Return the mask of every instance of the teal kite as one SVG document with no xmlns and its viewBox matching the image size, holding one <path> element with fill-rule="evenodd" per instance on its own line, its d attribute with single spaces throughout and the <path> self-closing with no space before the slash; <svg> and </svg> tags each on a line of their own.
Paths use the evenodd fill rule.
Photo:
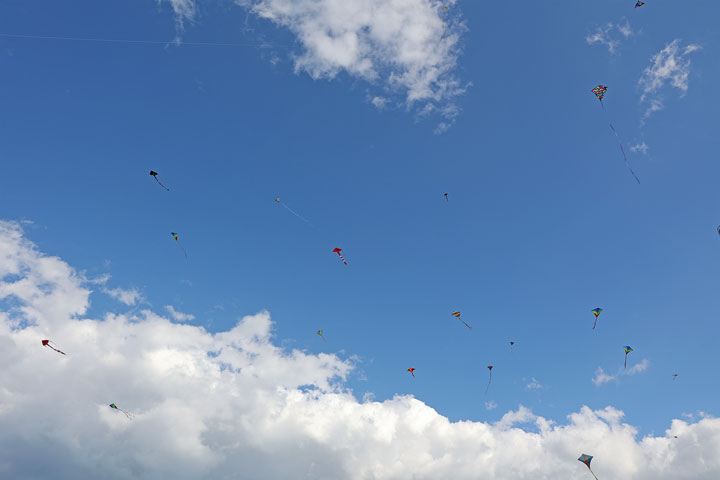
<svg viewBox="0 0 720 480">
<path fill-rule="evenodd" d="M 598 480 L 597 476 L 595 475 L 590 466 L 591 461 L 593 458 L 593 456 L 582 454 L 578 460 L 586 465 L 596 480 Z"/>
</svg>

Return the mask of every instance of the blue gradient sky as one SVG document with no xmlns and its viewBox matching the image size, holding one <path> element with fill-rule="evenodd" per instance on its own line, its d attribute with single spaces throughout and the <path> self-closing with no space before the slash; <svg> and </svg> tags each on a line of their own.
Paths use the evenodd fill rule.
<svg viewBox="0 0 720 480">
<path fill-rule="evenodd" d="M 621 408 L 642 433 L 663 430 L 672 418 L 701 410 L 717 416 L 717 282 L 720 265 L 717 110 L 720 100 L 717 87 L 720 4 L 715 1 L 673 2 L 657 0 L 633 10 L 631 0 L 614 0 L 601 7 L 597 2 L 459 2 L 451 14 L 466 25 L 456 75 L 471 88 L 456 101 L 462 112 L 447 133 L 433 135 L 438 120 L 401 107 L 378 111 L 367 100 L 377 86 L 342 73 L 333 80 L 315 80 L 293 68 L 292 56 L 302 50 L 291 33 L 227 4 L 202 4 L 201 15 L 181 33 L 185 42 L 271 43 L 271 48 L 99 43 L 0 37 L 0 218 L 35 222 L 25 230 L 42 251 L 59 256 L 89 276 L 112 275 L 109 287 L 139 288 L 147 302 L 131 309 L 174 305 L 213 332 L 230 328 L 240 316 L 267 309 L 276 323 L 276 338 L 285 346 L 357 356 L 358 368 L 348 385 L 358 397 L 369 391 L 379 400 L 409 392 L 451 419 L 495 420 L 521 403 L 540 415 L 560 420 L 583 405 Z M 153 2 L 10 1 L 0 4 L 0 33 L 171 41 L 177 33 L 172 11 Z M 675 39 L 702 47 L 692 54 L 687 93 L 666 85 L 658 91 L 665 105 L 644 123 L 639 80 L 651 57 Z M 633 32 L 612 55 L 604 45 L 589 45 L 584 39 L 601 25 L 622 23 L 625 16 Z M 609 86 L 604 106 L 622 138 L 641 186 L 631 177 L 592 90 L 599 82 Z M 612 375 L 623 365 L 623 345 L 631 345 L 630 366 L 647 359 L 647 371 L 598 386 L 591 382 L 598 368 Z M 95 296 L 91 315 L 119 308 L 113 301 Z M 313 223 L 308 225 L 273 202 L 276 196 Z M 176 230 L 190 258 L 186 262 L 168 234 Z M 163 191 L 147 174 L 152 168 L 172 191 Z M 605 308 L 594 332 L 591 308 Z M 331 249 L 341 247 L 349 265 L 344 267 Z M 629 148 L 644 141 L 649 148 L 645 156 Z M 449 315 L 459 309 L 472 331 Z M 485 395 L 489 364 L 494 365 L 492 386 Z M 314 334 L 324 328 L 327 345 Z M 405 370 L 415 366 L 415 380 Z"/>
</svg>

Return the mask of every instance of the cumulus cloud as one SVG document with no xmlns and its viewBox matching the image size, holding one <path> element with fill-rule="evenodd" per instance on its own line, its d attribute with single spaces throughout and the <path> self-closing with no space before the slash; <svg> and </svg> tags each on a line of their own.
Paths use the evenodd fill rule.
<svg viewBox="0 0 720 480">
<path fill-rule="evenodd" d="M 496 408 L 497 408 L 497 403 L 493 401 L 487 401 L 489 402 L 485 402 L 485 408 L 488 410 L 492 410 Z"/>
<path fill-rule="evenodd" d="M 630 150 L 633 152 L 639 152 L 643 154 L 643 155 L 647 154 L 647 153 L 649 149 L 648 145 L 643 141 L 642 143 L 636 144 L 632 146 L 631 146 Z"/>
<path fill-rule="evenodd" d="M 174 320 L 180 322 L 184 322 L 191 321 L 195 319 L 195 315 L 191 314 L 183 313 L 175 310 L 173 306 L 169 305 L 164 306 Z"/>
<path fill-rule="evenodd" d="M 107 288 L 103 288 L 102 292 L 108 295 L 118 301 L 129 306 L 134 305 L 143 299 L 141 292 L 135 288 L 128 289 L 116 288 L 111 289 Z"/>
<path fill-rule="evenodd" d="M 211 334 L 201 327 L 175 323 L 148 310 L 132 316 L 108 312 L 99 319 L 85 318 L 91 292 L 84 287 L 85 280 L 62 260 L 42 254 L 24 236 L 18 224 L 0 222 L 0 380 L 0 477 L 21 480 L 51 477 L 55 479 L 102 478 L 107 480 L 214 479 L 254 478 L 273 479 L 302 478 L 344 480 L 384 479 L 476 479 L 480 471 L 487 480 L 576 478 L 587 473 L 576 459 L 582 451 L 596 456 L 593 468 L 600 478 L 631 478 L 635 480 L 711 480 L 720 475 L 720 419 L 702 417 L 696 423 L 674 419 L 664 435 L 639 437 L 636 428 L 623 421 L 623 413 L 611 406 L 597 411 L 584 406 L 560 425 L 521 406 L 494 423 L 464 421 L 452 422 L 418 399 L 402 394 L 378 403 L 368 394 L 361 403 L 343 386 L 354 365 L 334 355 L 282 349 L 275 344 L 268 312 L 242 317 L 232 329 Z M 52 338 L 69 354 L 65 357 L 40 346 L 41 338 Z M 136 415 L 132 421 L 107 406 L 112 402 Z M 516 452 L 523 452 L 523 462 L 518 462 Z"/>
<path fill-rule="evenodd" d="M 698 45 L 692 44 L 682 47 L 679 39 L 675 39 L 651 58 L 650 66 L 646 67 L 638 83 L 641 92 L 641 102 L 650 103 L 643 117 L 643 121 L 653 113 L 664 108 L 661 91 L 667 83 L 679 90 L 681 97 L 685 95 L 689 87 L 689 78 L 691 62 L 688 56 L 702 48 Z"/>
<path fill-rule="evenodd" d="M 627 19 L 623 18 L 618 24 L 609 23 L 597 27 L 594 33 L 588 34 L 586 37 L 587 44 L 592 45 L 598 44 L 606 46 L 611 54 L 615 54 L 623 39 L 627 38 L 633 34 L 632 30 Z"/>
</svg>

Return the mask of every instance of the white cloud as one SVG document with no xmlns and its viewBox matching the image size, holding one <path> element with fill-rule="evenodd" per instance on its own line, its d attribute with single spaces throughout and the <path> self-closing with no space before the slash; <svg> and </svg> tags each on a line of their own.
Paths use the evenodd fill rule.
<svg viewBox="0 0 720 480">
<path fill-rule="evenodd" d="M 164 306 L 174 320 L 180 322 L 184 322 L 191 321 L 195 319 L 195 315 L 191 314 L 183 313 L 175 310 L 173 306 L 169 305 Z"/>
<path fill-rule="evenodd" d="M 632 30 L 627 19 L 623 18 L 618 24 L 608 23 L 606 25 L 597 27 L 595 32 L 586 36 L 586 42 L 590 45 L 600 44 L 606 46 L 611 54 L 615 53 L 619 47 L 623 38 L 627 38 L 633 34 Z M 620 35 L 615 35 L 616 32 Z"/>
<path fill-rule="evenodd" d="M 630 150 L 633 152 L 639 152 L 643 154 L 643 155 L 647 154 L 647 153 L 649 149 L 648 145 L 643 141 L 642 143 L 631 146 Z"/>
<path fill-rule="evenodd" d="M 616 381 L 621 376 L 631 376 L 646 371 L 650 364 L 647 359 L 643 359 L 640 363 L 633 365 L 629 368 L 621 368 L 613 375 L 607 374 L 602 368 L 598 367 L 592 380 L 595 385 L 598 386 L 611 381 Z"/>
<path fill-rule="evenodd" d="M 370 99 L 370 103 L 372 103 L 378 110 L 382 110 L 386 108 L 387 104 L 389 103 L 389 99 L 384 97 L 379 96 L 375 96 Z"/>
<path fill-rule="evenodd" d="M 464 26 L 458 19 L 459 14 L 455 6 L 456 0 L 439 1 L 433 0 L 235 0 L 238 4 L 248 7 L 252 13 L 292 32 L 304 50 L 294 57 L 295 72 L 306 72 L 314 79 L 334 79 L 341 73 L 366 81 L 382 90 L 383 95 L 374 96 L 379 99 L 394 94 L 402 96 L 407 107 L 420 111 L 429 106 L 450 125 L 455 115 L 448 116 L 445 107 L 453 105 L 454 99 L 465 92 L 468 85 L 461 84 L 454 73 L 460 52 L 459 42 Z M 449 13 L 443 23 L 442 6 L 450 6 Z"/>
<path fill-rule="evenodd" d="M 536 380 L 533 376 L 531 380 L 526 386 L 526 390 L 538 390 L 543 388 L 545 387 Z"/>
<path fill-rule="evenodd" d="M 635 480 L 715 480 L 720 474 L 720 419 L 702 418 L 695 423 L 674 419 L 664 435 L 639 437 L 637 429 L 623 421 L 623 413 L 613 407 L 597 410 L 583 407 L 560 424 L 538 416 L 524 406 L 506 413 L 497 423 L 464 421 L 452 422 L 418 399 L 400 395 L 378 403 L 369 394 L 361 404 L 343 386 L 354 365 L 334 355 L 282 349 L 273 343 L 273 324 L 267 311 L 243 318 L 230 330 L 211 334 L 201 327 L 175 323 L 149 311 L 133 316 L 108 313 L 101 319 L 85 318 L 91 292 L 83 287 L 84 279 L 60 259 L 45 256 L 24 238 L 18 224 L 0 223 L 0 299 L 13 299 L 17 309 L 9 313 L 3 302 L 0 316 L 0 477 L 21 480 L 51 477 L 55 479 L 102 478 L 107 480 L 212 479 L 248 478 L 279 479 L 296 478 L 349 480 L 440 479 L 476 479 L 480 471 L 486 480 L 579 478 L 587 473 L 577 459 L 580 453 L 594 454 L 593 469 L 600 478 L 631 478 Z M 40 338 L 52 338 L 68 356 L 62 356 L 40 346 Z M 133 421 L 106 406 L 112 402 L 136 415 Z"/>
<path fill-rule="evenodd" d="M 488 410 L 492 410 L 496 408 L 497 408 L 497 403 L 493 401 L 487 401 L 489 402 L 485 402 L 485 408 Z"/>
<path fill-rule="evenodd" d="M 197 8 L 194 0 L 156 0 L 158 4 L 163 3 L 169 3 L 175 15 L 176 23 L 176 28 L 178 36 L 176 38 L 176 42 L 180 42 L 179 34 L 183 32 L 185 22 L 192 22 L 197 14 Z"/>
<path fill-rule="evenodd" d="M 606 373 L 602 368 L 598 367 L 592 380 L 595 385 L 598 386 L 611 381 L 616 380 L 617 376 L 615 375 L 610 375 Z"/>
<path fill-rule="evenodd" d="M 634 365 L 627 369 L 623 369 L 623 374 L 628 375 L 634 375 L 646 371 L 649 366 L 649 363 L 647 359 L 643 359 L 640 363 Z"/>
<path fill-rule="evenodd" d="M 667 83 L 679 90 L 681 97 L 685 95 L 689 87 L 689 78 L 691 63 L 688 56 L 702 47 L 693 43 L 682 48 L 679 39 L 675 39 L 651 58 L 650 66 L 646 68 L 638 82 L 639 87 L 642 91 L 641 102 L 649 102 L 649 106 L 644 115 L 643 120 L 647 119 L 651 114 L 664 108 L 660 91 Z"/>
<path fill-rule="evenodd" d="M 130 306 L 134 305 L 143 299 L 141 292 L 135 288 L 128 289 L 116 288 L 111 289 L 103 288 L 102 292 L 108 295 L 118 301 L 122 303 Z"/>
</svg>

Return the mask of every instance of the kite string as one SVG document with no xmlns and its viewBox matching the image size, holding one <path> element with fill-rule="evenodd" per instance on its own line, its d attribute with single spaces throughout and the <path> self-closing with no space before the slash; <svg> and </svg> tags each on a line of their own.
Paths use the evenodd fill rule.
<svg viewBox="0 0 720 480">
<path fill-rule="evenodd" d="M 0 37 L 13 38 L 51 40 L 74 41 L 96 42 L 107 43 L 142 44 L 168 45 L 172 44 L 181 45 L 204 46 L 244 47 L 276 47 L 291 48 L 290 45 L 255 44 L 233 43 L 197 42 L 163 41 L 141 40 L 119 39 L 90 38 L 84 37 L 73 37 L 51 36 L 32 35 L 14 34 L 0 33 Z"/>
<path fill-rule="evenodd" d="M 624 149 L 622 142 L 616 130 L 613 125 L 610 121 L 606 111 L 603 103 L 600 99 L 600 103 L 604 113 L 606 119 L 618 142 L 627 167 L 636 180 L 638 184 L 640 184 L 640 180 L 632 169 L 629 163 L 626 155 Z"/>
</svg>

